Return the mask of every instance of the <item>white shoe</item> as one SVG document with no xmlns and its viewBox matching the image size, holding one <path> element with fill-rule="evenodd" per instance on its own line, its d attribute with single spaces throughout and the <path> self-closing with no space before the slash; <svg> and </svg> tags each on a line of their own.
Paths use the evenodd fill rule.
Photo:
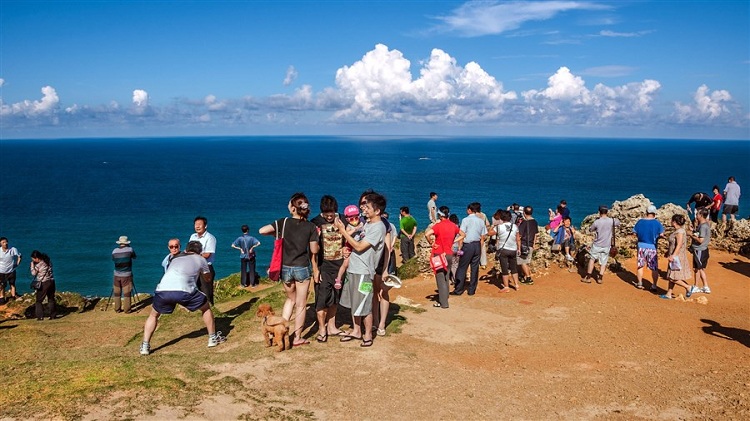
<svg viewBox="0 0 750 421">
<path fill-rule="evenodd" d="M 708 286 L 701 288 L 701 292 L 705 293 L 706 294 L 710 294 L 711 292 L 710 288 Z"/>
<path fill-rule="evenodd" d="M 566 260 L 572 262 L 574 260 L 572 256 L 568 254 L 568 255 L 565 256 Z"/>
<path fill-rule="evenodd" d="M 697 287 L 698 286 L 693 285 L 692 287 L 691 285 L 690 292 L 692 294 L 694 294 L 699 293 L 704 291 L 702 289 Z"/>
<path fill-rule="evenodd" d="M 225 337 L 221 335 L 221 331 L 216 331 L 214 335 L 209 335 L 208 343 L 208 347 L 214 347 L 226 341 Z"/>
<path fill-rule="evenodd" d="M 140 349 L 140 355 L 149 355 L 150 353 L 150 346 L 148 342 L 142 342 Z"/>
</svg>

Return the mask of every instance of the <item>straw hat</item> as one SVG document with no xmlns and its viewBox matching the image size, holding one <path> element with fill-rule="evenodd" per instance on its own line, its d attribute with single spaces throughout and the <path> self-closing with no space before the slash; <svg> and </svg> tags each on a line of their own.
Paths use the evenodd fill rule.
<svg viewBox="0 0 750 421">
<path fill-rule="evenodd" d="M 402 282 L 400 278 L 395 275 L 391 274 L 389 274 L 384 281 L 384 285 L 394 288 L 399 288 L 402 286 Z"/>
<path fill-rule="evenodd" d="M 118 240 L 117 242 L 116 240 L 116 244 L 123 244 L 127 245 L 130 244 L 130 241 L 129 241 L 127 236 L 120 236 Z"/>
</svg>

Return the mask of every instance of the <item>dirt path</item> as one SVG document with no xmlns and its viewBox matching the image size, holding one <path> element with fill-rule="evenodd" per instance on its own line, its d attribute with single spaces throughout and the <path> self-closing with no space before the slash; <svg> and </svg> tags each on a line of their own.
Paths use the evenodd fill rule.
<svg viewBox="0 0 750 421">
<path fill-rule="evenodd" d="M 408 319 L 401 332 L 376 339 L 373 348 L 361 349 L 358 342 L 340 343 L 336 338 L 278 354 L 269 349 L 266 356 L 241 363 L 213 367 L 217 378 L 228 376 L 242 380 L 241 391 L 209 397 L 190 415 L 172 408 L 160 408 L 149 418 L 218 419 L 314 418 L 335 419 L 750 419 L 750 260 L 713 250 L 708 273 L 713 292 L 706 303 L 661 300 L 651 292 L 637 290 L 627 282 L 635 276 L 630 272 L 608 275 L 602 285 L 580 283 L 578 275 L 556 268 L 518 292 L 500 294 L 496 286 L 481 281 L 476 296 L 450 297 L 450 309 L 433 309 L 428 298 L 435 293 L 434 279 L 426 277 L 408 281 L 392 294 L 400 300 L 411 300 L 427 311 L 419 312 L 401 310 L 398 315 Z M 230 340 L 239 347 L 243 341 L 260 342 L 258 334 Z M 106 413 L 91 413 L 90 418 L 108 418 Z M 635 261 L 627 261 L 624 267 L 633 272 Z"/>
</svg>

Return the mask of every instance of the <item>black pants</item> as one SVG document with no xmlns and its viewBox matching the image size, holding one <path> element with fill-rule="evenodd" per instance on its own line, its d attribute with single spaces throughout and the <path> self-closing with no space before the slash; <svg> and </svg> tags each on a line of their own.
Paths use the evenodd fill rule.
<svg viewBox="0 0 750 421">
<path fill-rule="evenodd" d="M 215 278 L 215 271 L 213 265 L 208 265 L 211 275 L 209 281 L 204 281 L 201 275 L 200 280 L 198 287 L 199 290 L 205 294 L 209 302 L 212 306 L 214 303 L 214 288 L 213 281 Z"/>
<path fill-rule="evenodd" d="M 460 295 L 466 289 L 469 295 L 473 295 L 476 291 L 478 280 L 478 276 L 481 253 L 481 244 L 478 242 L 464 243 L 462 250 L 465 253 L 460 257 L 456 276 L 454 292 Z M 470 277 L 467 287 L 466 277 L 467 271 L 470 267 Z"/>
<path fill-rule="evenodd" d="M 55 295 L 56 289 L 54 280 L 42 282 L 40 289 L 36 291 L 35 315 L 37 319 L 41 320 L 44 316 L 44 311 L 43 302 L 46 296 L 50 309 L 50 319 L 54 319 L 56 316 L 56 308 Z"/>
<path fill-rule="evenodd" d="M 255 275 L 256 275 L 256 261 L 255 257 L 251 258 L 241 258 L 241 278 L 240 282 L 243 287 L 250 286 L 256 286 L 259 282 Z"/>
</svg>

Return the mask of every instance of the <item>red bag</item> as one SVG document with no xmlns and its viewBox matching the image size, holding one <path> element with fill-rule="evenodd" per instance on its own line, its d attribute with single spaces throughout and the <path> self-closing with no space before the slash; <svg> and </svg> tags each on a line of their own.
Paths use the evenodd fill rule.
<svg viewBox="0 0 750 421">
<path fill-rule="evenodd" d="M 283 221 L 281 233 L 279 230 L 277 221 L 274 222 L 275 228 L 275 236 L 274 247 L 268 271 L 268 278 L 274 281 L 279 281 L 281 273 L 283 250 L 283 232 L 285 228 L 286 218 Z"/>
<path fill-rule="evenodd" d="M 432 269 L 435 273 L 442 270 L 447 272 L 448 265 L 447 260 L 444 254 L 438 254 L 432 256 L 430 260 L 430 265 Z"/>
</svg>

